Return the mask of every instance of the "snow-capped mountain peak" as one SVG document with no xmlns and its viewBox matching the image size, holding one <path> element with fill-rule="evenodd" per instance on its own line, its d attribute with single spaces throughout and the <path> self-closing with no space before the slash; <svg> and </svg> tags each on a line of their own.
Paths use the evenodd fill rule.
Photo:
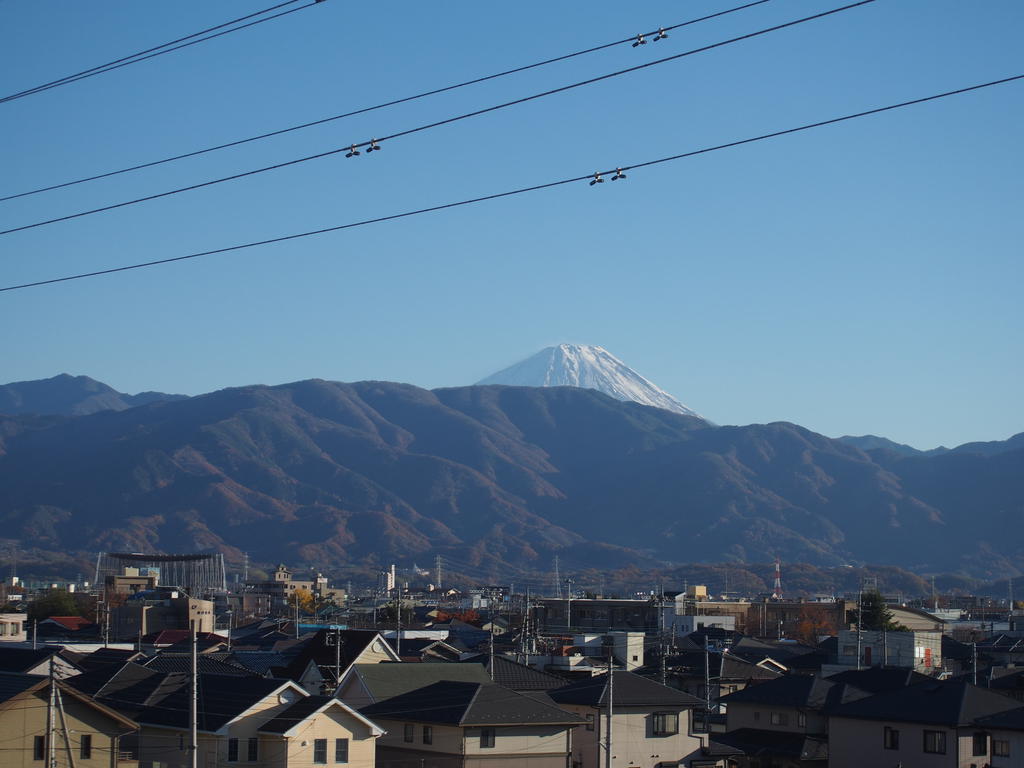
<svg viewBox="0 0 1024 768">
<path fill-rule="evenodd" d="M 529 358 L 479 381 L 479 385 L 497 384 L 521 386 L 569 386 L 594 389 L 622 401 L 632 401 L 700 418 L 698 414 L 639 374 L 600 346 L 568 344 L 561 344 L 542 350 Z"/>
</svg>

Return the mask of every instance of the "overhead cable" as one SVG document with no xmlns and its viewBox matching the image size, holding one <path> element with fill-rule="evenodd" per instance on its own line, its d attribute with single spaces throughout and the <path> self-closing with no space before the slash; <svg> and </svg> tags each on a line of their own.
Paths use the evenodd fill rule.
<svg viewBox="0 0 1024 768">
<path fill-rule="evenodd" d="M 285 11 L 238 26 L 231 26 L 301 1 L 302 0 L 287 0 L 278 5 L 229 21 L 163 44 L 51 81 L 0 98 L 0 104 L 91 77 L 212 39 L 313 6 L 323 0 L 313 0 L 305 5 Z M 223 30 L 214 34 L 207 34 L 217 30 Z"/>
<path fill-rule="evenodd" d="M 367 147 L 369 151 L 380 149 L 380 143 L 472 118 L 634 72 L 689 56 L 753 38 L 875 2 L 877 0 L 860 0 L 855 3 L 781 24 L 670 56 L 517 99 L 437 121 L 395 133 L 283 162 L 171 190 L 12 228 L 0 231 L 0 236 L 87 216 L 263 173 L 343 153 L 350 157 L 358 154 L 357 148 Z"/>
<path fill-rule="evenodd" d="M 10 286 L 0 288 L 0 292 L 10 291 L 133 270 L 288 241 L 464 206 L 593 179 L 595 174 L 588 173 L 583 175 L 439 205 L 283 236 L 179 256 Z M 744 145 L 902 108 L 1024 79 L 1024 73 L 958 89 L 799 126 L 661 158 L 617 167 L 618 171 L 630 171 Z M 598 173 L 612 174 L 615 170 L 606 170 Z"/>
<path fill-rule="evenodd" d="M 74 180 L 0 197 L 0 202 L 63 188 L 201 155 L 300 130 L 405 103 L 548 65 L 576 57 L 600 51 L 632 41 L 633 37 L 623 39 L 511 69 L 374 105 L 242 139 L 135 165 Z M 667 37 L 667 32 L 766 3 L 771 0 L 758 0 L 739 6 L 662 28 L 656 33 L 646 33 L 654 36 L 655 40 Z"/>
</svg>

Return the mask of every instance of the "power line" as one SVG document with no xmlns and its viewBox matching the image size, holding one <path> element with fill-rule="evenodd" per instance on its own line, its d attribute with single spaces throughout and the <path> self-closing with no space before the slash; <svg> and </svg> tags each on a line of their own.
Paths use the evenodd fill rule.
<svg viewBox="0 0 1024 768">
<path fill-rule="evenodd" d="M 875 2 L 877 0 L 860 0 L 855 3 L 781 24 L 649 62 L 566 85 L 535 94 L 376 138 L 279 163 L 163 192 L 0 231 L 0 236 L 95 214 L 263 173 L 335 155 L 344 152 L 354 155 L 361 148 L 378 149 L 381 142 L 388 141 L 486 114 L 627 74 L 696 54 L 753 38 Z"/>
<path fill-rule="evenodd" d="M 0 103 L 11 101 L 117 69 L 168 53 L 267 21 L 307 8 L 323 0 L 314 0 L 302 6 L 232 28 L 224 30 L 224 28 L 293 4 L 301 0 L 288 0 L 275 6 L 229 21 L 163 44 L 70 75 L 0 98 Z M 216 30 L 223 30 L 205 37 L 200 37 Z"/>
<path fill-rule="evenodd" d="M 1024 73 L 988 82 L 885 106 L 713 146 L 603 171 L 429 207 L 283 236 L 174 257 L 0 288 L 0 292 L 10 291 L 132 270 L 187 260 L 282 242 L 459 207 L 588 180 L 593 184 L 612 174 L 657 165 L 838 123 L 1024 79 Z"/>
<path fill-rule="evenodd" d="M 634 41 L 638 38 L 634 36 L 503 71 L 348 112 L 229 142 L 218 145 L 83 178 L 56 184 L 0 198 L 0 202 L 67 187 L 184 159 L 264 139 L 401 104 L 555 63 Z M 649 37 L 655 41 L 664 33 L 766 3 L 771 0 L 757 0 L 746 4 L 641 34 L 640 37 Z"/>
</svg>

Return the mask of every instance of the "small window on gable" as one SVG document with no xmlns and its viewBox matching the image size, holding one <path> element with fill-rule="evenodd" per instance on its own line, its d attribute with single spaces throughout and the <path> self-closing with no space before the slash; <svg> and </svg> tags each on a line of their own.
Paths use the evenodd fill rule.
<svg viewBox="0 0 1024 768">
<path fill-rule="evenodd" d="M 480 745 L 481 748 L 495 748 L 496 730 L 492 727 L 481 728 Z"/>
</svg>

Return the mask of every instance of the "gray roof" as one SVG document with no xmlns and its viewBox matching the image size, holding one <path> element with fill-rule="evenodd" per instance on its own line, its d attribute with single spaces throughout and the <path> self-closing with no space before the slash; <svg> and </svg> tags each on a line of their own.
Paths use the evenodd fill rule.
<svg viewBox="0 0 1024 768">
<path fill-rule="evenodd" d="M 384 662 L 382 663 L 354 664 L 353 671 L 359 678 L 375 702 L 381 702 L 416 690 L 440 681 L 453 681 L 483 683 L 491 682 L 490 678 L 483 666 L 478 664 Z"/>
<path fill-rule="evenodd" d="M 362 708 L 360 713 L 378 720 L 397 720 L 460 726 L 498 726 L 534 724 L 561 725 L 575 725 L 585 722 L 582 718 L 562 710 L 538 691 L 527 694 L 511 690 L 490 682 L 485 683 L 441 681 L 417 690 Z"/>
<path fill-rule="evenodd" d="M 1021 707 L 992 715 L 981 717 L 975 720 L 975 723 L 986 728 L 1024 731 L 1024 707 Z"/>
<path fill-rule="evenodd" d="M 1021 703 L 1005 696 L 962 681 L 939 682 L 933 681 L 883 693 L 838 706 L 831 714 L 836 716 L 860 719 L 885 720 L 955 726 L 969 726 L 977 719 L 1019 707 Z"/>
<path fill-rule="evenodd" d="M 723 697 L 721 701 L 728 704 L 739 703 L 751 703 L 802 708 L 816 710 L 827 710 L 844 703 L 870 697 L 870 693 L 841 682 L 802 675 L 788 675 L 776 679 L 745 688 Z"/>
<path fill-rule="evenodd" d="M 630 672 L 615 671 L 613 680 L 612 707 L 668 707 L 689 708 L 705 706 L 705 702 L 691 695 L 669 687 Z M 549 692 L 552 699 L 561 704 L 571 704 L 598 707 L 607 706 L 608 696 L 608 673 L 579 680 L 563 687 Z"/>
<path fill-rule="evenodd" d="M 298 700 L 279 713 L 271 720 L 258 728 L 260 732 L 283 734 L 309 717 L 326 704 L 337 700 L 331 697 L 313 695 Z"/>
<path fill-rule="evenodd" d="M 48 679 L 43 676 L 35 675 L 4 673 L 0 673 L 0 702 L 4 702 L 40 684 Z"/>
<path fill-rule="evenodd" d="M 564 686 L 566 682 L 564 678 L 537 670 L 501 655 L 496 655 L 492 658 L 487 654 L 481 654 L 464 660 L 460 663 L 482 665 L 488 677 L 497 683 L 514 690 L 525 691 L 537 690 L 542 691 L 549 691 Z"/>
<path fill-rule="evenodd" d="M 714 735 L 717 742 L 733 747 L 749 757 L 779 755 L 806 761 L 828 761 L 828 744 L 827 739 L 795 732 L 784 732 L 745 728 Z"/>
</svg>

